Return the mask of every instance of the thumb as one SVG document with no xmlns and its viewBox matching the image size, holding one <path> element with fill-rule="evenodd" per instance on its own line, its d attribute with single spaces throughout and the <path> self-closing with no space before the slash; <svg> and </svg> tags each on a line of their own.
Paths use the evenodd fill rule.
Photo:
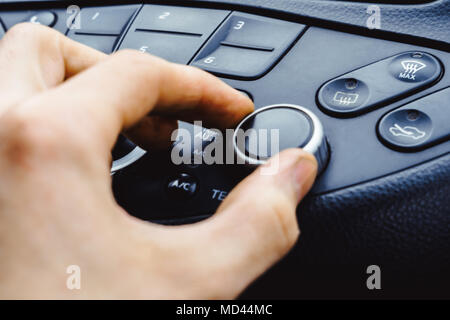
<svg viewBox="0 0 450 320">
<path fill-rule="evenodd" d="M 214 216 L 198 226 L 201 230 L 196 230 L 197 235 L 202 235 L 203 242 L 206 236 L 208 240 L 202 247 L 203 254 L 210 255 L 214 267 L 220 270 L 225 295 L 230 296 L 238 295 L 244 288 L 286 254 L 296 242 L 299 232 L 296 216 L 296 208 L 298 204 L 312 186 L 317 173 L 317 163 L 314 156 L 300 149 L 290 149 L 284 151 L 259 168 L 235 188 L 227 197 Z"/>
</svg>

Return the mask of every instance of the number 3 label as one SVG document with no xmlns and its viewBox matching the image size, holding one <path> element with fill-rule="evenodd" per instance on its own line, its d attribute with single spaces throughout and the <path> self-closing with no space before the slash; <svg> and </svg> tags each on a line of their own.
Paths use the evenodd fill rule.
<svg viewBox="0 0 450 320">
<path fill-rule="evenodd" d="M 236 25 L 235 24 L 234 29 L 238 30 L 242 29 L 245 24 L 245 22 L 243 21 L 238 21 Z"/>
</svg>

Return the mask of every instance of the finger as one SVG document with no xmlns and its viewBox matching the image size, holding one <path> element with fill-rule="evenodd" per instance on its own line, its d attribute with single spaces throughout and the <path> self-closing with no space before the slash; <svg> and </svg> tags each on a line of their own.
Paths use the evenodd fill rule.
<svg viewBox="0 0 450 320">
<path fill-rule="evenodd" d="M 229 194 L 213 217 L 193 225 L 170 227 L 153 225 L 133 220 L 133 233 L 145 247 L 151 247 L 153 253 L 161 262 L 161 270 L 154 272 L 166 274 L 168 278 L 173 280 L 173 292 L 179 292 L 179 298 L 185 299 L 212 298 L 228 299 L 236 297 L 254 280 L 285 255 L 295 243 L 299 235 L 299 230 L 296 217 L 296 207 L 310 189 L 317 174 L 317 163 L 314 157 L 300 149 L 290 149 L 282 152 L 270 160 L 268 164 L 260 167 L 252 174 L 244 180 Z M 153 268 L 152 259 L 147 266 Z M 163 292 L 160 296 L 165 297 Z"/>
<path fill-rule="evenodd" d="M 287 253 L 297 240 L 299 232 L 296 216 L 296 207 L 299 202 L 311 188 L 317 173 L 317 163 L 313 156 L 299 149 L 291 149 L 283 152 L 271 160 L 269 165 L 274 165 L 277 170 L 268 174 L 263 174 L 268 165 L 262 166 L 235 188 L 225 200 L 214 217 L 192 228 L 192 232 L 190 236 L 196 244 L 205 261 L 214 261 L 212 268 L 221 273 L 222 285 L 225 291 L 225 296 L 233 297 L 237 295 L 249 284 Z"/>
<path fill-rule="evenodd" d="M 51 90 L 47 91 L 28 102 L 28 109 L 33 110 L 37 104 L 41 113 L 58 119 L 66 119 L 70 114 L 70 123 L 77 123 L 80 131 L 90 133 L 94 144 L 102 147 L 106 157 L 114 144 L 119 133 L 124 129 L 129 129 L 148 114 L 179 119 L 202 119 L 208 125 L 222 127 L 234 126 L 240 119 L 253 110 L 252 101 L 217 78 L 199 69 L 173 64 L 161 59 L 135 51 L 125 51 L 120 52 Z"/>
<path fill-rule="evenodd" d="M 71 40 L 55 30 L 50 28 L 29 23 L 24 23 L 13 26 L 0 41 L 0 73 L 7 76 L 0 77 L 0 93 L 2 97 L 0 104 L 0 110 L 19 103 L 26 100 L 33 95 L 49 88 L 57 85 L 66 79 L 86 69 L 107 57 L 105 54 Z"/>
</svg>

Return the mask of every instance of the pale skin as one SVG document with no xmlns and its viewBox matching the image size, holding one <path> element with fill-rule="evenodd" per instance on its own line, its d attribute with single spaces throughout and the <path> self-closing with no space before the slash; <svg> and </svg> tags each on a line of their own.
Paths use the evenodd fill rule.
<svg viewBox="0 0 450 320">
<path fill-rule="evenodd" d="M 279 161 L 279 169 L 276 174 L 262 175 L 259 169 L 238 185 L 223 202 L 213 217 L 192 225 L 172 227 L 162 226 L 139 220 L 131 216 L 115 202 L 111 188 L 111 150 L 119 134 L 124 132 L 146 148 L 157 149 L 168 144 L 177 120 L 202 120 L 205 125 L 216 128 L 233 128 L 238 121 L 253 110 L 253 103 L 241 94 L 210 74 L 195 68 L 173 64 L 147 54 L 126 50 L 108 56 L 77 43 L 46 27 L 21 24 L 12 28 L 0 41 L 0 217 L 0 298 L 115 299 L 234 299 L 253 281 L 287 253 L 296 242 L 300 233 L 295 210 L 298 204 L 312 186 L 317 170 L 317 163 L 313 156 L 299 149 L 286 150 L 270 161 Z M 78 265 L 81 269 L 81 290 L 69 290 L 66 286 L 68 265 Z"/>
</svg>

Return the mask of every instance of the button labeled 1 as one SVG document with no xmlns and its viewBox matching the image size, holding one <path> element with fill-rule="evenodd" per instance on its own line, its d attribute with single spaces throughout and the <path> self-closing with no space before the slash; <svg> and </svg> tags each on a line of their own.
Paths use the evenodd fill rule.
<svg viewBox="0 0 450 320">
<path fill-rule="evenodd" d="M 179 175 L 171 178 L 168 183 L 166 189 L 167 193 L 172 200 L 186 200 L 194 196 L 197 190 L 197 186 L 198 184 L 196 179 L 190 175 L 185 173 Z"/>
</svg>

